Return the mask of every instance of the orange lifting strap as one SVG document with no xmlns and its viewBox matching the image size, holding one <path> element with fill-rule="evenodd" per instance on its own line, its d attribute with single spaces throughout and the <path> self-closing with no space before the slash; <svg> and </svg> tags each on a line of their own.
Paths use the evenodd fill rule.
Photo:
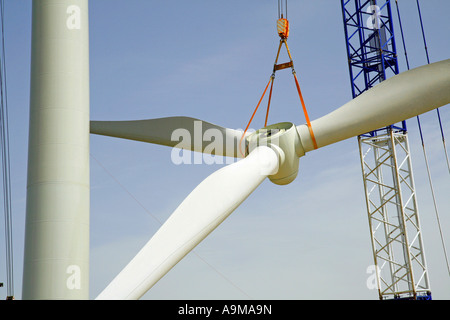
<svg viewBox="0 0 450 320">
<path fill-rule="evenodd" d="M 289 50 L 287 43 L 287 39 L 289 35 L 289 22 L 286 18 L 282 18 L 277 21 L 277 27 L 278 35 L 281 37 L 274 65 L 273 72 L 270 78 L 269 82 L 266 86 L 262 95 L 252 115 L 242 136 L 239 144 L 239 148 L 242 155 L 241 144 L 244 137 L 252 121 L 270 84 L 270 90 L 265 120 L 265 127 L 267 126 L 268 116 L 269 112 L 273 86 L 276 71 L 291 67 L 297 89 L 309 132 L 311 136 L 314 148 L 314 150 L 318 148 L 316 140 L 313 132 L 308 114 L 294 67 L 292 57 Z M 290 61 L 286 63 L 277 64 L 281 48 L 284 42 Z"/>
</svg>

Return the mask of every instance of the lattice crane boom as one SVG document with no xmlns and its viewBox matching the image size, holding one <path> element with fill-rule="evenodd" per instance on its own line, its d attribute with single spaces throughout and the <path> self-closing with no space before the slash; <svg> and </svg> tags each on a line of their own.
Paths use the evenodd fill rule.
<svg viewBox="0 0 450 320">
<path fill-rule="evenodd" d="M 431 293 L 419 219 L 417 200 L 414 183 L 407 131 L 406 122 L 397 123 L 359 136 L 358 139 L 369 226 L 379 295 L 379 299 L 431 299 Z M 354 98 L 389 77 L 399 73 L 398 59 L 390 0 L 371 0 L 367 1 L 355 0 L 341 0 L 352 94 Z"/>
</svg>

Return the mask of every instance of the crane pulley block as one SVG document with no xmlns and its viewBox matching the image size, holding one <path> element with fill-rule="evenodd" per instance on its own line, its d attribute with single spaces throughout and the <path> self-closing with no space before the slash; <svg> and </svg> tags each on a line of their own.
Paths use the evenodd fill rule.
<svg viewBox="0 0 450 320">
<path fill-rule="evenodd" d="M 277 20 L 277 27 L 278 35 L 283 39 L 287 39 L 289 35 L 289 22 L 288 20 L 284 18 L 281 18 Z"/>
</svg>

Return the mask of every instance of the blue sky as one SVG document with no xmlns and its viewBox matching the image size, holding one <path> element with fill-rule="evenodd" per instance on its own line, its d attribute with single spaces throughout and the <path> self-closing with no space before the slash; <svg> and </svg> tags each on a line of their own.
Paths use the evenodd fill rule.
<svg viewBox="0 0 450 320">
<path fill-rule="evenodd" d="M 91 120 L 129 120 L 181 115 L 194 117 L 234 129 L 245 127 L 271 74 L 279 39 L 276 33 L 277 1 L 188 1 L 91 0 L 90 7 Z M 367 288 L 367 267 L 373 264 L 357 141 L 353 138 L 313 152 L 300 159 L 299 177 L 290 185 L 280 187 L 266 181 L 216 230 L 143 297 L 147 299 L 377 299 L 377 292 Z M 175 165 L 171 161 L 169 148 L 137 142 L 91 135 L 91 298 L 97 296 L 152 235 L 197 184 L 223 165 Z M 288 17 L 291 25 L 289 44 L 310 118 L 315 119 L 346 103 L 351 97 L 340 1 L 321 0 L 317 1 L 290 1 Z M 10 119 L 12 200 L 14 233 L 15 295 L 20 298 L 21 293 L 26 187 L 31 29 L 31 1 L 6 0 L 6 50 Z M 407 121 L 419 206 L 432 292 L 435 299 L 450 299 L 450 280 L 443 256 L 417 125 L 415 119 Z M 435 111 L 421 117 L 439 211 L 447 247 L 450 247 L 450 202 L 448 195 L 450 181 Z M 428 0 L 421 3 L 431 62 L 448 59 L 450 51 L 448 16 L 450 2 L 442 0 Z M 304 120 L 292 75 L 286 70 L 277 73 L 269 122 L 288 121 L 301 124 Z M 399 1 L 411 67 L 427 64 L 414 1 Z M 450 133 L 450 111 L 448 107 L 440 108 L 444 129 Z M 256 129 L 263 126 L 265 113 L 262 108 L 251 125 Z M 398 31 L 397 44 L 401 71 L 406 70 Z M 0 266 L 0 279 L 5 279 L 5 270 Z M 6 288 L 0 288 L 0 295 L 6 295 Z"/>
</svg>

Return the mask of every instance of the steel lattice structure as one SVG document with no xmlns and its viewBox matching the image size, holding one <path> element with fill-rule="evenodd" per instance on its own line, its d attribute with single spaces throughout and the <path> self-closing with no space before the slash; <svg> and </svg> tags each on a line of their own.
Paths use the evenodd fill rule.
<svg viewBox="0 0 450 320">
<path fill-rule="evenodd" d="M 419 217 L 410 156 L 406 122 L 402 122 L 369 132 L 358 137 L 368 216 L 374 260 L 377 272 L 379 299 L 405 298 L 410 299 L 431 299 L 431 296 L 419 221 Z M 399 74 L 396 45 L 390 0 L 345 0 L 341 0 L 345 35 L 352 92 L 354 98 L 391 76 Z"/>
<path fill-rule="evenodd" d="M 419 219 L 417 200 L 414 183 L 409 145 L 406 133 L 391 131 L 385 134 L 372 137 L 358 137 L 369 221 L 374 258 L 376 265 L 379 295 L 380 299 L 405 297 L 410 298 L 420 298 L 430 296 L 430 289 Z"/>
</svg>

